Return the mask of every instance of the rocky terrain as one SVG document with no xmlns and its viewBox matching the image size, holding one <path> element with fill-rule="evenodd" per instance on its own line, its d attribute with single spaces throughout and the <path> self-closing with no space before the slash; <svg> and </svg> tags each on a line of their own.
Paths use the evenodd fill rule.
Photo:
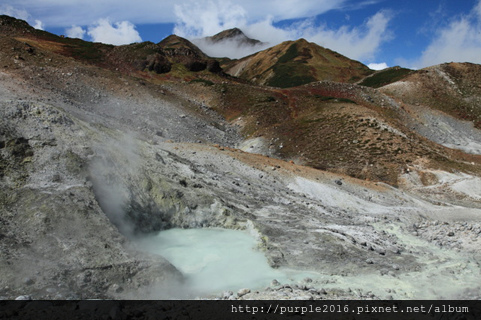
<svg viewBox="0 0 481 320">
<path fill-rule="evenodd" d="M 464 64 L 441 65 L 418 71 L 379 73 L 363 69 L 363 75 L 370 75 L 371 84 L 383 82 L 381 86 L 351 83 L 335 78 L 344 70 L 330 69 L 332 81 L 318 81 L 291 88 L 263 86 L 225 74 L 217 60 L 209 57 L 186 40 L 172 35 L 158 44 L 144 43 L 117 47 L 86 43 L 37 31 L 20 21 L 1 15 L 0 19 L 0 298 L 4 299 L 77 299 L 172 298 L 172 293 L 186 291 L 183 274 L 164 258 L 143 252 L 135 243 L 139 237 L 171 228 L 203 228 L 214 227 L 247 230 L 257 237 L 260 248 L 272 267 L 308 271 L 318 274 L 295 283 L 272 282 L 268 288 L 239 288 L 238 292 L 221 292 L 203 298 L 242 299 L 480 299 L 481 192 L 478 118 L 480 66 Z"/>
</svg>

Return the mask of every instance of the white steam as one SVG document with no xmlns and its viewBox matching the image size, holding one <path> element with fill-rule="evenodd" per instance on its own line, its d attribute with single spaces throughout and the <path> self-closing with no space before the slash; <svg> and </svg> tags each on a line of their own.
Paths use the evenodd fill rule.
<svg viewBox="0 0 481 320">
<path fill-rule="evenodd" d="M 133 237 L 134 226 L 132 222 L 127 219 L 126 212 L 126 207 L 129 203 L 130 197 L 129 182 L 124 180 L 131 176 L 137 176 L 140 171 L 140 158 L 138 154 L 138 146 L 135 140 L 132 136 L 126 134 L 118 139 L 113 139 L 107 143 L 95 145 L 94 148 L 96 155 L 89 165 L 90 176 L 96 198 L 101 208 L 121 233 L 129 237 Z"/>
<path fill-rule="evenodd" d="M 280 269 L 274 269 L 269 266 L 266 256 L 258 248 L 258 243 L 256 239 L 246 232 L 238 230 L 216 229 L 171 229 L 161 232 L 157 235 L 151 235 L 137 240 L 137 245 L 145 251 L 163 256 L 184 274 L 186 280 L 181 287 L 178 283 L 177 291 L 166 296 L 163 288 L 156 293 L 165 299 L 171 299 L 194 298 L 198 296 L 205 296 L 211 294 L 218 294 L 225 290 L 231 290 L 235 292 L 242 288 L 259 289 L 268 286 L 274 278 L 282 282 L 290 282 L 294 279 L 299 280 L 319 274 L 309 272 Z"/>
</svg>

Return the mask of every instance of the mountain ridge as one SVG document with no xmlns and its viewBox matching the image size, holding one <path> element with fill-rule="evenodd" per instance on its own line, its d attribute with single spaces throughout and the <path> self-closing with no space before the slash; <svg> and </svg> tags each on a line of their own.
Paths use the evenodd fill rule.
<svg viewBox="0 0 481 320">
<path fill-rule="evenodd" d="M 291 87 L 305 84 L 311 82 L 326 80 L 344 82 L 355 82 L 374 72 L 361 63 L 347 58 L 338 53 L 309 42 L 304 39 L 300 39 L 295 41 L 287 41 L 273 47 L 232 62 L 223 63 L 223 67 L 227 73 L 253 82 L 257 84 L 281 87 Z"/>
<path fill-rule="evenodd" d="M 44 50 L 76 59 L 83 63 L 91 64 L 154 84 L 168 83 L 183 95 L 191 95 L 193 100 L 210 101 L 211 108 L 229 120 L 241 123 L 240 130 L 245 137 L 261 136 L 280 141 L 266 152 L 272 156 L 288 159 L 297 159 L 301 162 L 317 168 L 342 172 L 363 179 L 379 180 L 394 185 L 398 185 L 398 173 L 406 164 L 402 161 L 391 161 L 390 157 L 404 158 L 411 161 L 421 154 L 429 154 L 435 158 L 444 152 L 432 146 L 426 147 L 437 152 L 420 151 L 426 142 L 419 142 L 421 149 L 415 152 L 412 141 L 399 142 L 395 137 L 376 137 L 382 140 L 372 141 L 372 136 L 383 130 L 379 123 L 374 131 L 372 122 L 368 131 L 362 129 L 355 118 L 365 119 L 373 110 L 376 117 L 382 117 L 384 123 L 407 136 L 411 134 L 409 129 L 403 127 L 403 121 L 410 122 L 402 104 L 414 104 L 382 88 L 390 88 L 389 83 L 401 83 L 425 71 L 409 71 L 405 75 L 403 69 L 391 69 L 374 73 L 365 66 L 324 48 L 311 44 L 303 39 L 287 42 L 248 57 L 266 57 L 266 52 L 274 58 L 265 60 L 269 63 L 263 68 L 273 72 L 272 60 L 279 65 L 287 64 L 288 69 L 300 65 L 305 67 L 314 55 L 324 64 L 332 60 L 341 66 L 332 64 L 325 74 L 329 78 L 320 81 L 307 72 L 310 80 L 287 84 L 298 86 L 290 88 L 252 87 L 252 79 L 241 79 L 224 74 L 216 59 L 209 58 L 196 46 L 186 39 L 173 35 L 156 44 L 148 42 L 119 46 L 90 43 L 77 39 L 61 38 L 41 31 L 38 36 L 3 38 L 9 41 L 19 41 L 15 46 L 24 47 L 18 56 L 33 63 L 37 63 L 40 52 Z M 354 81 L 352 73 L 344 72 L 356 69 L 371 75 L 368 79 L 375 79 L 375 84 L 383 83 L 379 89 L 368 89 L 354 84 L 331 81 L 333 76 Z M 350 128 L 336 135 L 329 141 L 311 139 L 327 131 L 336 130 L 336 126 Z M 337 107 L 355 110 L 355 116 L 336 111 Z M 367 137 L 358 140 L 351 130 L 353 126 Z M 368 163 L 381 162 L 383 166 L 376 167 L 364 166 L 362 158 Z M 316 125 L 322 119 L 323 124 L 333 124 L 329 130 Z M 350 150 L 359 154 L 348 157 L 349 161 L 342 155 Z M 398 156 L 398 149 L 411 150 L 402 157 Z M 452 116 L 464 118 L 459 112 L 451 112 Z M 430 130 L 429 139 L 439 142 Z M 353 145 L 349 141 L 364 141 L 362 146 L 358 143 Z M 444 161 L 440 162 L 452 166 L 455 161 Z M 332 141 L 337 141 L 338 148 L 332 148 Z M 391 101 L 388 110 L 384 101 Z M 428 134 L 421 130 L 416 135 Z M 412 128 L 422 128 L 416 123 Z M 285 79 L 290 82 L 288 71 Z M 312 53 L 313 48 L 321 53 Z M 259 78 L 263 74 L 254 72 Z M 188 84 L 188 88 L 184 88 L 183 82 Z M 278 110 L 274 115 L 271 110 Z M 386 143 L 384 139 L 393 140 Z M 397 148 L 390 147 L 398 144 Z"/>
</svg>

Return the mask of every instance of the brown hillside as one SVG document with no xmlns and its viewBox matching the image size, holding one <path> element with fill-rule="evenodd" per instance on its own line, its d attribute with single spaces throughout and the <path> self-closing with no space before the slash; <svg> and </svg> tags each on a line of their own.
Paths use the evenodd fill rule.
<svg viewBox="0 0 481 320">
<path fill-rule="evenodd" d="M 328 81 L 318 82 L 294 88 L 279 89 L 248 84 L 209 69 L 210 59 L 188 41 L 176 36 L 170 36 L 158 44 L 147 42 L 121 46 L 113 46 L 60 37 L 44 32 L 22 32 L 20 23 L 9 19 L 2 26 L 1 47 L 15 49 L 5 54 L 2 62 L 8 72 L 17 73 L 21 71 L 24 77 L 49 68 L 63 68 L 66 75 L 72 73 L 68 64 L 74 65 L 79 75 L 97 72 L 93 65 L 115 81 L 123 77 L 131 77 L 134 83 L 140 83 L 157 96 L 160 92 L 169 93 L 163 98 L 185 102 L 185 107 L 198 116 L 212 116 L 213 109 L 233 124 L 238 125 L 245 138 L 263 137 L 267 142 L 268 154 L 286 160 L 291 160 L 320 169 L 343 173 L 358 178 L 385 182 L 397 186 L 399 176 L 412 164 L 422 162 L 423 166 L 476 173 L 480 157 L 448 149 L 425 138 L 405 125 L 411 114 L 403 108 L 408 104 L 422 103 L 429 107 L 450 110 L 467 110 L 475 118 L 481 89 L 479 88 L 480 66 L 453 64 L 434 67 L 404 75 L 402 80 L 378 89 L 352 84 Z M 372 73 L 366 66 L 325 49 L 301 40 L 285 43 L 234 63 L 245 62 L 244 73 L 264 71 L 260 76 L 275 72 L 276 66 L 301 72 L 305 66 L 309 77 L 322 74 L 338 81 L 354 81 L 355 75 Z M 51 88 L 55 92 L 69 89 L 73 98 L 80 101 L 79 95 L 82 91 L 81 82 L 69 82 L 67 89 L 61 80 L 53 77 L 48 81 L 37 78 L 39 86 Z M 285 81 L 297 81 L 307 76 L 298 73 Z M 12 38 L 8 34 L 16 24 L 20 25 Z M 279 77 L 272 76 L 264 80 L 270 84 Z M 139 89 L 125 87 L 126 92 L 133 92 Z M 461 102 L 471 107 L 460 109 Z M 258 65 L 252 64 L 258 58 Z M 448 84 L 441 85 L 441 79 Z"/>
<path fill-rule="evenodd" d="M 304 40 L 304 38 L 296 41 L 288 41 L 260 52 L 239 60 L 230 62 L 223 65 L 224 70 L 229 74 L 244 79 L 249 80 L 257 84 L 284 88 L 297 86 L 316 81 L 324 80 L 342 82 L 356 82 L 373 72 L 370 69 L 361 63 L 347 58 L 335 52 Z"/>
<path fill-rule="evenodd" d="M 468 163 L 480 161 L 479 156 L 466 155 L 439 145 L 409 130 L 402 122 L 407 113 L 387 97 L 373 89 L 351 84 L 322 82 L 284 90 L 232 84 L 214 86 L 221 92 L 212 103 L 216 109 L 234 123 L 241 124 L 245 136 L 252 138 L 263 137 L 271 155 L 283 159 L 290 160 L 316 168 L 345 174 L 362 179 L 387 182 L 392 185 L 398 185 L 398 177 L 414 164 L 422 163 L 427 166 L 447 170 L 476 171 L 476 166 Z"/>
<path fill-rule="evenodd" d="M 199 48 L 187 40 L 172 34 L 157 44 L 150 42 L 135 43 L 127 45 L 116 46 L 100 43 L 94 43 L 82 40 L 59 36 L 43 31 L 32 28 L 25 21 L 12 18 L 8 16 L 0 16 L 0 37 L 13 38 L 23 43 L 26 49 L 32 52 L 36 49 L 42 49 L 73 58 L 79 61 L 105 68 L 130 74 L 142 71 L 147 71 L 158 74 L 162 74 L 172 72 L 173 76 L 182 76 L 185 71 L 199 72 L 205 70 L 215 73 L 222 71 L 217 60 L 211 59 L 204 54 Z"/>
<path fill-rule="evenodd" d="M 447 63 L 426 68 L 413 73 L 400 81 L 384 87 L 382 91 L 400 100 L 409 105 L 422 105 L 439 110 L 459 119 L 464 120 L 471 121 L 477 128 L 481 128 L 481 65 L 468 63 Z"/>
</svg>

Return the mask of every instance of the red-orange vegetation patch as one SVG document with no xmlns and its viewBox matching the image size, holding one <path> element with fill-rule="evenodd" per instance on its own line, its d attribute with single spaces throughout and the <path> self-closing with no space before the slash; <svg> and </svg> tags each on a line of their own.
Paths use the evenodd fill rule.
<svg viewBox="0 0 481 320">
<path fill-rule="evenodd" d="M 340 90 L 336 88 L 331 88 L 327 86 L 322 87 L 320 86 L 318 87 L 305 89 L 309 94 L 313 96 L 317 96 L 329 98 L 348 99 L 354 101 L 352 102 L 357 102 L 358 98 L 354 91 L 355 90 Z"/>
<path fill-rule="evenodd" d="M 43 50 L 52 52 L 57 53 L 64 53 L 65 50 L 64 45 L 58 42 L 54 41 L 39 39 L 37 38 L 35 39 L 23 37 L 17 37 L 13 39 L 15 39 L 21 42 L 27 43 L 32 46 Z"/>
</svg>

